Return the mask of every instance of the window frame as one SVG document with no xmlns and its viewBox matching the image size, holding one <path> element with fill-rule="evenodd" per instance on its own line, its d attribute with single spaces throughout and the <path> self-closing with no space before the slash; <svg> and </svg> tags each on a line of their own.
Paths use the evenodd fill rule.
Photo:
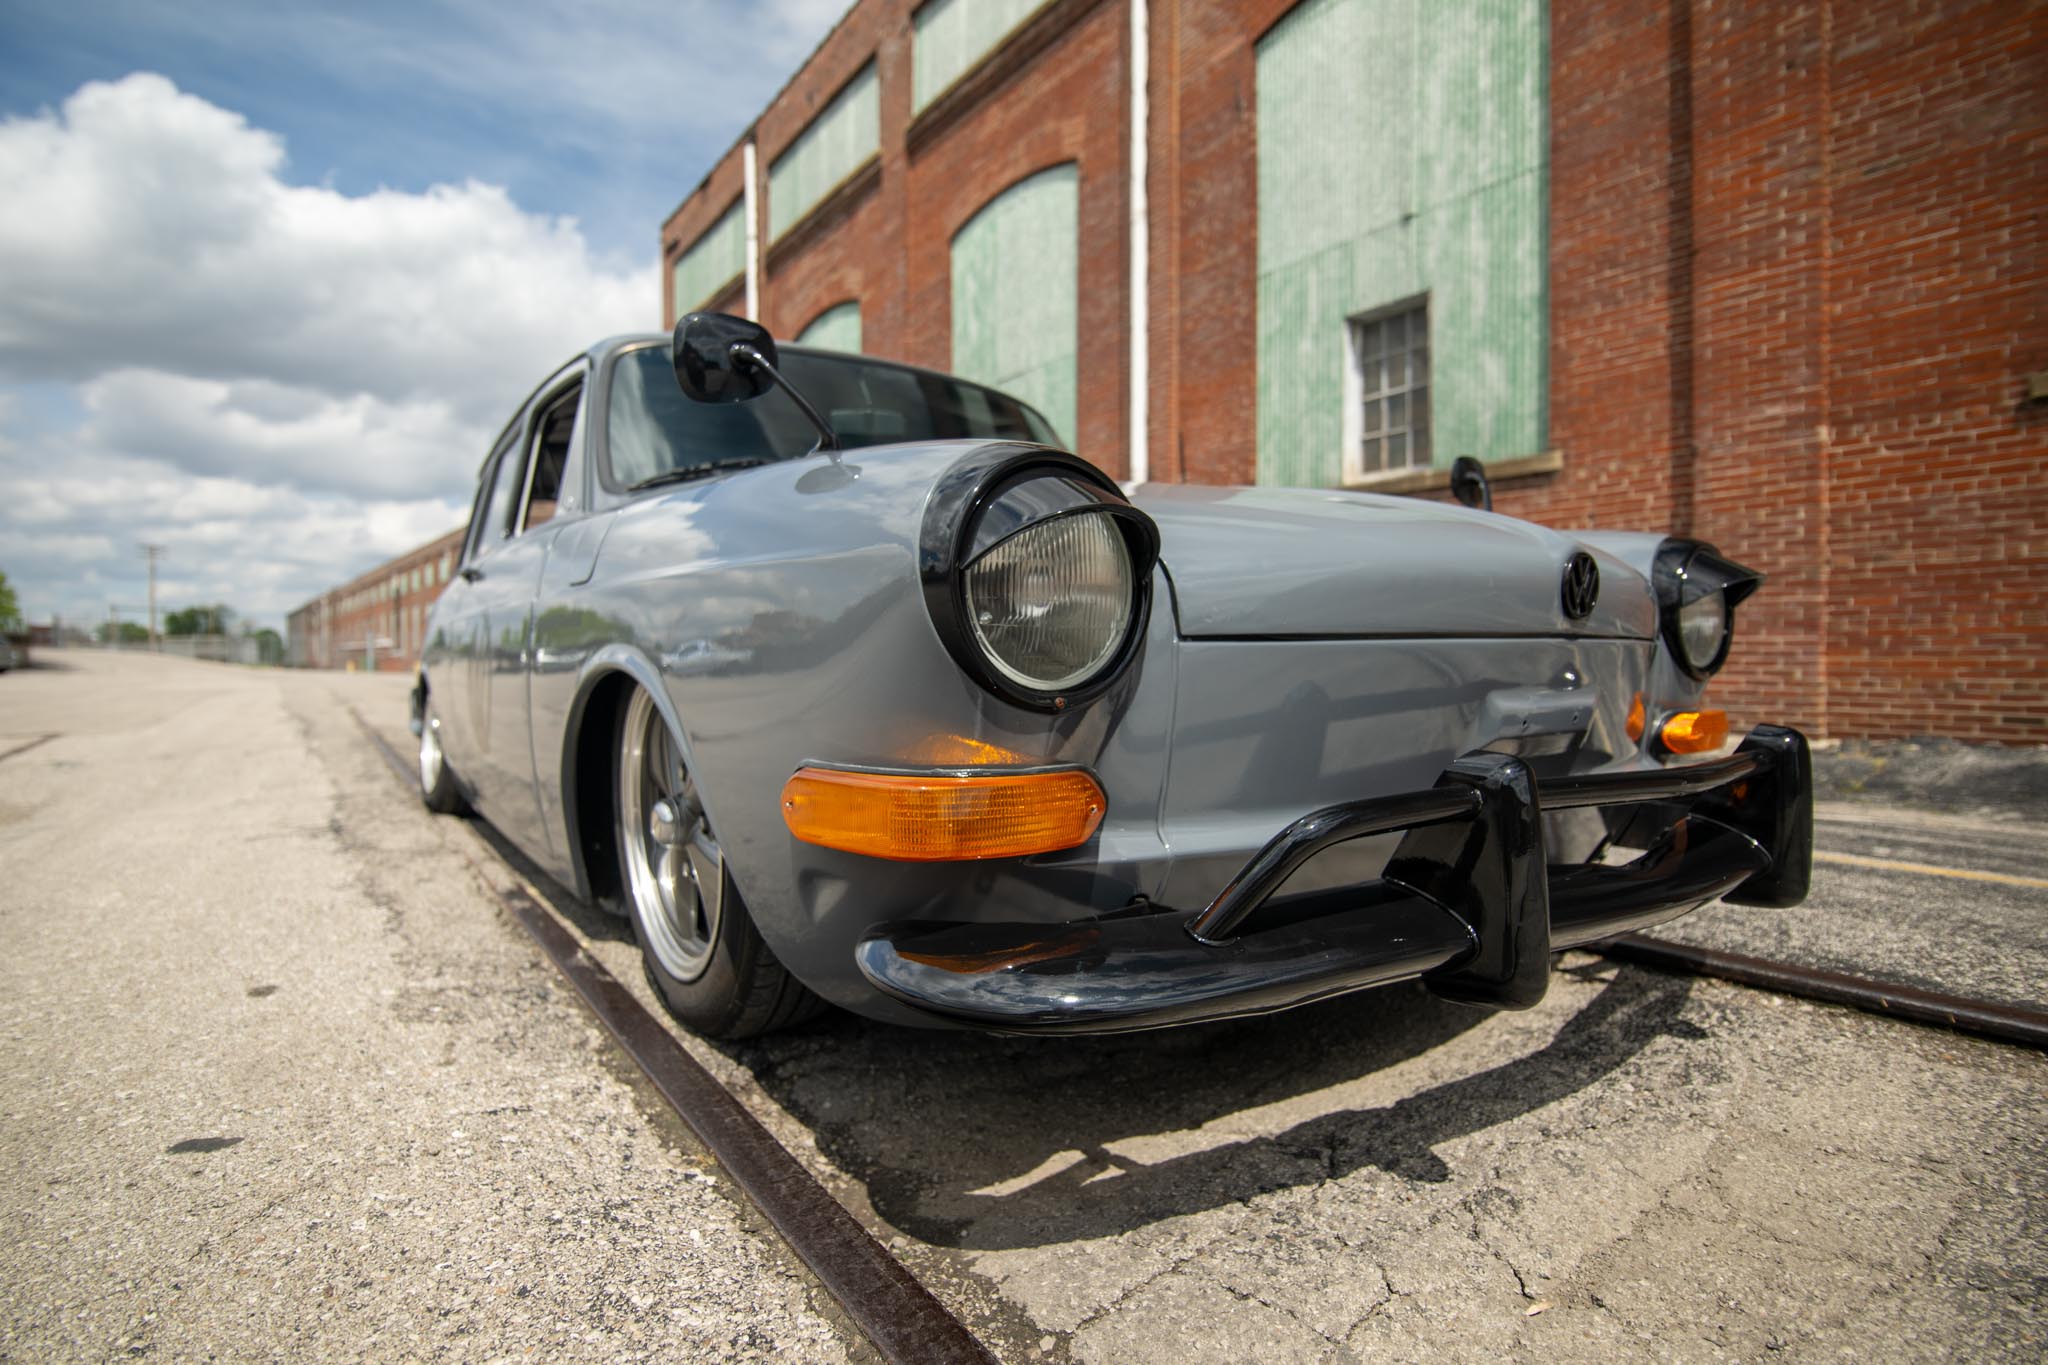
<svg viewBox="0 0 2048 1365">
<path fill-rule="evenodd" d="M 473 510 L 470 536 L 464 558 L 465 565 L 473 564 L 498 544 L 510 538 L 509 529 L 495 536 L 488 534 L 488 524 L 493 498 L 508 461 L 525 462 L 525 442 L 515 435 L 507 434 L 489 464 L 489 472 L 480 489 L 480 501 Z M 524 473 L 523 469 L 515 476 L 523 483 Z"/>
<path fill-rule="evenodd" d="M 1405 476 L 1435 467 L 1434 420 L 1429 396 L 1436 385 L 1428 364 L 1435 348 L 1429 311 L 1430 293 L 1425 291 L 1382 306 L 1347 315 L 1344 321 L 1343 407 L 1341 477 L 1345 485 L 1366 484 Z M 1404 356 L 1411 358 L 1404 383 L 1399 389 L 1380 385 L 1370 401 L 1380 404 L 1382 421 L 1373 433 L 1366 432 L 1365 411 L 1368 400 L 1365 383 L 1364 332 L 1369 328 L 1381 328 L 1390 321 L 1419 313 L 1423 321 L 1421 347 L 1404 341 Z M 1369 436 L 1384 444 L 1390 434 L 1399 434 L 1407 444 L 1405 463 L 1367 468 L 1362 444 Z M 1405 425 L 1395 432 L 1385 422 L 1385 406 L 1395 397 L 1407 398 Z M 1419 461 L 1416 457 L 1415 435 L 1420 430 L 1429 449 Z M 1418 427 L 1414 394 L 1423 393 L 1421 409 L 1424 420 Z M 1419 382 L 1412 359 L 1419 351 L 1424 359 Z M 1387 353 L 1383 348 L 1377 357 L 1382 361 Z"/>
<path fill-rule="evenodd" d="M 571 388 L 577 389 L 575 414 L 572 419 L 557 490 L 558 515 L 545 524 L 552 524 L 559 516 L 560 498 L 574 463 L 573 457 L 583 434 L 590 391 L 588 366 L 578 363 L 568 374 L 559 374 L 528 407 L 529 414 L 522 443 L 525 463 L 514 521 L 515 526 L 504 539 L 517 539 L 528 533 L 534 479 L 537 468 L 537 445 L 553 412 Z"/>
</svg>

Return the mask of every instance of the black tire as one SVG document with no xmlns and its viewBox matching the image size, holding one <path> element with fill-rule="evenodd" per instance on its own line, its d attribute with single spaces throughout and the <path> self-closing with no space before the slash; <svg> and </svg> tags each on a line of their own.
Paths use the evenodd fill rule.
<svg viewBox="0 0 2048 1365">
<path fill-rule="evenodd" d="M 614 770 L 620 886 L 649 982 L 677 1020 L 706 1037 L 731 1040 L 753 1037 L 792 1025 L 817 1014 L 824 1005 L 778 961 L 756 930 L 696 796 L 695 784 L 682 761 L 681 748 L 649 694 L 638 689 L 620 711 Z"/>
<path fill-rule="evenodd" d="M 446 815 L 468 815 L 470 807 L 440 745 L 438 717 L 429 701 L 422 711 L 419 755 L 416 769 L 422 801 L 429 810 Z"/>
</svg>

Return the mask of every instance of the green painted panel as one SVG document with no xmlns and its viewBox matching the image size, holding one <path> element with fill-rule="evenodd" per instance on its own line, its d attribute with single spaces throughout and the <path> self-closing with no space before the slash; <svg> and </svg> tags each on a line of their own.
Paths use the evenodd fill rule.
<svg viewBox="0 0 2048 1365">
<path fill-rule="evenodd" d="M 1539 0 L 1305 0 L 1262 39 L 1257 52 L 1258 206 L 1258 477 L 1261 482 L 1323 486 L 1343 480 L 1348 318 L 1427 298 L 1432 362 L 1431 413 L 1437 464 L 1468 453 L 1493 461 L 1538 453 L 1547 443 L 1547 6 Z"/>
<path fill-rule="evenodd" d="M 922 109 L 1049 0 L 932 0 L 917 11 L 914 17 L 913 64 L 913 111 Z"/>
<path fill-rule="evenodd" d="M 678 258 L 673 268 L 674 300 L 678 316 L 698 308 L 724 289 L 745 267 L 745 231 L 742 205 L 735 204 L 698 238 L 696 242 Z"/>
<path fill-rule="evenodd" d="M 874 64 L 870 62 L 814 119 L 770 168 L 768 187 L 769 235 L 777 238 L 879 150 L 879 88 Z"/>
<path fill-rule="evenodd" d="M 862 333 L 862 319 L 858 302 L 850 301 L 828 309 L 816 317 L 795 339 L 797 343 L 818 348 L 856 354 L 861 353 Z"/>
<path fill-rule="evenodd" d="M 1078 172 L 1071 162 L 1022 180 L 989 203 L 953 237 L 951 252 L 952 294 L 952 367 L 956 373 L 1013 394 L 1036 407 L 1064 439 L 1072 440 L 1076 412 Z"/>
</svg>

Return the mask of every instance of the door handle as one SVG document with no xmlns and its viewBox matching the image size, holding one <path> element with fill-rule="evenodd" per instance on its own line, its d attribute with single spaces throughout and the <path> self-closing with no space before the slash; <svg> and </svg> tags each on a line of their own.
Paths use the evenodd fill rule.
<svg viewBox="0 0 2048 1365">
<path fill-rule="evenodd" d="M 485 573 L 480 569 L 475 567 L 465 567 L 460 572 L 460 577 L 466 581 L 473 583 L 483 578 Z"/>
</svg>

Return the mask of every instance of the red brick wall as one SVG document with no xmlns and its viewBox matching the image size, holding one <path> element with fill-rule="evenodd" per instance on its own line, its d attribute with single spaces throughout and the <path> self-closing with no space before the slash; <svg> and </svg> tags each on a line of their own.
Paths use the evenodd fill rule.
<svg viewBox="0 0 2048 1365">
<path fill-rule="evenodd" d="M 1823 733 L 2048 741 L 2048 592 L 2042 589 L 2048 401 L 2023 402 L 2025 375 L 2048 369 L 2048 31 L 2034 5 L 1966 0 L 1808 1 L 1757 7 L 1676 0 L 1551 0 L 1551 442 L 1562 472 L 1502 484 L 1496 506 L 1552 525 L 1668 529 L 1702 535 L 1772 576 L 1741 620 L 1739 647 L 1715 694 L 1741 720 L 1781 718 Z M 1127 7 L 1121 0 L 1060 0 L 1033 26 L 1032 52 L 943 119 L 914 127 L 909 105 L 912 0 L 862 0 L 757 123 L 761 172 L 871 54 L 882 78 L 880 174 L 798 241 L 768 255 L 763 314 L 778 335 L 794 334 L 827 306 L 858 297 L 869 350 L 943 368 L 949 362 L 951 233 L 1008 184 L 1064 159 L 1078 162 L 1081 186 L 1080 452 L 1122 474 L 1127 434 Z M 1152 478 L 1243 483 L 1255 471 L 1255 41 L 1294 0 L 1151 0 L 1150 463 Z M 668 257 L 714 220 L 740 188 L 736 147 L 663 228 Z"/>
<path fill-rule="evenodd" d="M 1150 465 L 1153 478 L 1202 483 L 1246 483 L 1254 478 L 1256 455 L 1256 39 L 1292 7 L 1288 0 L 1226 0 L 1178 5 L 1155 0 L 1151 13 L 1151 238 L 1150 345 L 1153 388 Z"/>
<path fill-rule="evenodd" d="M 1682 108 L 1688 7 L 1665 0 L 1578 0 L 1553 6 L 1551 32 L 1551 204 L 1549 446 L 1566 454 L 1564 473 L 1503 486 L 1497 496 L 1498 509 L 1563 527 L 1685 529 L 1690 519 L 1692 337 L 1689 232 L 1691 130 Z"/>
<path fill-rule="evenodd" d="M 2048 401 L 2023 402 L 2025 374 L 2048 369 L 2048 16 L 2036 5 L 1946 2 L 1861 7 L 1837 3 L 1833 17 L 1829 162 L 1833 189 L 1827 354 L 1831 560 L 1827 628 L 1830 726 L 1846 734 L 1953 733 L 2005 740 L 2048 742 Z"/>
<path fill-rule="evenodd" d="M 1824 631 L 1829 521 L 1826 474 L 1822 256 L 1827 208 L 1821 140 L 1826 95 L 1817 11 L 1792 12 L 1776 24 L 1701 6 L 1692 21 L 1694 418 L 1693 529 L 1731 554 L 1770 573 L 1769 585 L 1744 610 L 1745 635 L 1717 690 L 1723 703 L 1753 719 L 1773 715 L 1818 733 L 1827 731 Z"/>
<path fill-rule="evenodd" d="M 444 589 L 446 580 L 441 576 L 441 559 L 448 557 L 451 576 L 467 527 L 461 527 L 384 563 L 303 608 L 293 616 L 305 615 L 309 667 L 361 667 L 365 654 L 362 642 L 371 638 L 389 638 L 392 647 L 376 651 L 378 671 L 410 671 L 416 666 L 420 642 L 413 633 L 423 630 L 428 609 Z M 390 594 L 384 590 L 416 569 L 422 573 L 419 587 Z M 419 625 L 414 625 L 413 612 L 418 611 Z"/>
<path fill-rule="evenodd" d="M 1567 461 L 1562 474 L 1501 489 L 1500 509 L 1558 525 L 1667 525 L 1696 532 L 1772 576 L 1742 617 L 1739 646 L 1714 695 L 1745 721 L 1772 716 L 1840 735 L 2048 741 L 2048 591 L 2042 585 L 2048 404 L 2023 402 L 2025 374 L 2048 367 L 2048 98 L 2048 29 L 2023 6 L 1940 0 L 1867 6 L 1813 3 L 1760 12 L 1699 4 L 1556 0 L 1552 23 L 1552 443 Z"/>
</svg>

